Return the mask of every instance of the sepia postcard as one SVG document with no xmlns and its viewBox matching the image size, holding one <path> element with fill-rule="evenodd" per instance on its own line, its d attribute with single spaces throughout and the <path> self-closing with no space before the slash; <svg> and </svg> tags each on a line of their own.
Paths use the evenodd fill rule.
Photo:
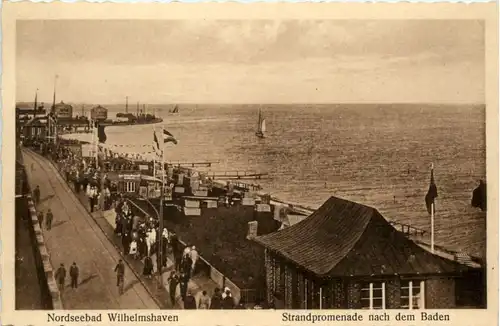
<svg viewBox="0 0 500 326">
<path fill-rule="evenodd" d="M 496 3 L 470 4 L 295 3 L 255 4 L 221 3 L 185 4 L 39 3 L 3 3 L 2 18 L 2 263 L 2 324 L 7 325 L 201 325 L 498 325 L 498 9 Z"/>
</svg>

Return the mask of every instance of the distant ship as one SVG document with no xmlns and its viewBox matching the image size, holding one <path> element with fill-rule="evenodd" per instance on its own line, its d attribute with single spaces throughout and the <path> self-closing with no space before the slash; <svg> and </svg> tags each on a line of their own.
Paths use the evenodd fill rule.
<svg viewBox="0 0 500 326">
<path fill-rule="evenodd" d="M 259 109 L 259 113 L 258 120 L 257 130 L 255 134 L 258 138 L 265 138 L 266 126 L 266 121 L 262 114 L 261 109 Z"/>
<path fill-rule="evenodd" d="M 171 113 L 175 114 L 180 112 L 179 111 L 178 105 L 175 105 L 173 109 L 170 110 L 170 114 Z"/>
</svg>

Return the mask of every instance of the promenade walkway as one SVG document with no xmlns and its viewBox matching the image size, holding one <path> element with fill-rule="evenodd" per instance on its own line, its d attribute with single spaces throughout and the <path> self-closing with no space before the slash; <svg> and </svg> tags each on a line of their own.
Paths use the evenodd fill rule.
<svg viewBox="0 0 500 326">
<path fill-rule="evenodd" d="M 121 257 L 114 245 L 110 243 L 94 220 L 73 193 L 56 169 L 47 159 L 27 150 L 22 150 L 27 173 L 32 189 L 38 184 L 41 191 L 41 202 L 36 209 L 46 213 L 49 207 L 54 215 L 52 230 L 47 230 L 43 225 L 43 232 L 46 244 L 51 257 L 51 261 L 55 269 L 63 262 L 68 272 L 71 263 L 76 262 L 80 270 L 79 285 L 76 290 L 69 287 L 70 280 L 68 276 L 65 288 L 61 293 L 64 309 L 159 309 L 158 305 L 137 277 L 127 265 L 125 271 L 125 293 L 120 296 L 116 284 L 115 266 Z"/>
</svg>

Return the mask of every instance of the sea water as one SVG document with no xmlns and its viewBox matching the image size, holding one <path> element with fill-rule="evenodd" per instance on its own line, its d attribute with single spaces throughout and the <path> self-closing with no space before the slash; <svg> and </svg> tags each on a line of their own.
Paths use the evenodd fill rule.
<svg viewBox="0 0 500 326">
<path fill-rule="evenodd" d="M 155 126 L 159 132 L 162 125 L 178 139 L 178 146 L 168 142 L 166 160 L 195 161 L 221 161 L 206 170 L 217 171 L 251 170 L 270 174 L 268 178 L 249 182 L 258 183 L 276 197 L 296 203 L 317 207 L 331 196 L 337 196 L 375 207 L 386 219 L 405 223 L 430 231 L 430 218 L 426 210 L 424 198 L 429 186 L 431 162 L 433 164 L 438 193 L 435 221 L 436 243 L 477 255 L 484 256 L 486 237 L 486 215 L 470 205 L 473 190 L 486 174 L 485 107 L 481 105 L 356 105 L 262 105 L 267 127 L 266 137 L 262 139 L 255 137 L 259 105 L 180 105 L 178 114 L 168 113 L 174 105 L 147 105 L 147 111 L 162 117 L 165 122 Z M 150 151 L 153 137 L 153 125 L 107 127 L 108 145 L 125 145 L 117 151 L 133 152 Z M 109 116 L 114 117 L 117 112 L 124 112 L 123 105 L 109 105 Z"/>
</svg>

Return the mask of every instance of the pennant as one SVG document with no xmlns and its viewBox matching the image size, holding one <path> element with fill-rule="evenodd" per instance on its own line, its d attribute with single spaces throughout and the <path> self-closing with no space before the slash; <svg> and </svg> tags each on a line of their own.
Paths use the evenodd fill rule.
<svg viewBox="0 0 500 326">
<path fill-rule="evenodd" d="M 486 183 L 482 180 L 478 181 L 480 182 L 479 186 L 473 190 L 473 194 L 471 202 L 471 206 L 476 208 L 480 208 L 482 211 L 486 211 L 487 205 L 486 187 Z"/>
<path fill-rule="evenodd" d="M 435 200 L 438 196 L 437 187 L 435 183 L 433 170 L 434 171 L 433 166 L 431 169 L 431 176 L 429 188 L 427 193 L 425 197 L 425 201 L 428 213 L 431 214 L 431 207 L 434 207 L 434 213 L 435 211 Z"/>
<path fill-rule="evenodd" d="M 154 141 L 158 150 L 160 149 L 160 145 L 155 131 L 154 132 Z"/>
<path fill-rule="evenodd" d="M 37 113 L 38 107 L 37 94 L 38 90 L 37 88 L 36 92 L 34 104 L 34 115 L 38 114 Z"/>
<path fill-rule="evenodd" d="M 99 142 L 104 144 L 106 142 L 107 138 L 105 131 L 105 126 L 100 125 L 98 124 L 97 134 Z"/>
</svg>

